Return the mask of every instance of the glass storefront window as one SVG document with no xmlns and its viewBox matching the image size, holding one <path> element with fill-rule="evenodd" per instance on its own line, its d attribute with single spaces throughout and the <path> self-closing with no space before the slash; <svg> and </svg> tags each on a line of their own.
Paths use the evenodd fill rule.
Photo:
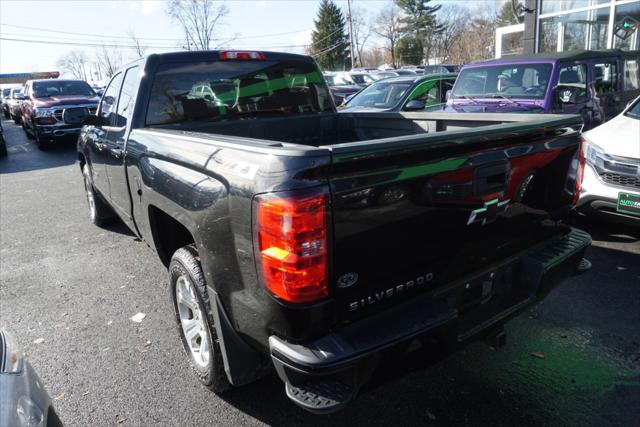
<svg viewBox="0 0 640 427">
<path fill-rule="evenodd" d="M 609 3 L 610 5 L 611 0 L 542 0 L 541 10 L 541 14 L 552 13 L 564 11 L 568 11 L 574 9 L 605 4 Z"/>
<path fill-rule="evenodd" d="M 564 51 L 586 49 L 607 49 L 608 24 L 610 8 L 600 8 L 592 10 L 574 13 L 569 13 L 557 16 L 540 19 L 539 52 L 545 52 Z"/>
<path fill-rule="evenodd" d="M 634 90 L 640 88 L 640 72 L 638 64 L 638 60 L 626 60 L 624 70 L 624 90 Z"/>
<path fill-rule="evenodd" d="M 501 56 L 513 55 L 517 55 L 523 53 L 523 48 L 524 40 L 522 32 L 513 32 L 515 33 L 502 34 L 502 49 Z"/>
<path fill-rule="evenodd" d="M 613 43 L 613 47 L 628 50 L 640 50 L 640 1 L 633 3 L 616 5 L 615 10 L 614 30 Z"/>
</svg>

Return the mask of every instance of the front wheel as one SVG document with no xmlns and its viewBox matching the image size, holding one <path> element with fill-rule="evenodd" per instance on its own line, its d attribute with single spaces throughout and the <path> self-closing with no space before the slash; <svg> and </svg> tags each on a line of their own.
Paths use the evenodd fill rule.
<svg viewBox="0 0 640 427">
<path fill-rule="evenodd" d="M 22 120 L 22 128 L 25 133 L 26 137 L 29 139 L 34 139 L 34 135 L 30 132 L 24 120 Z"/>
<path fill-rule="evenodd" d="M 203 272 L 201 268 L 197 251 L 194 246 L 190 245 L 179 249 L 174 253 L 169 267 L 170 281 L 170 287 L 174 310 L 185 352 L 189 358 L 193 370 L 200 381 L 211 390 L 219 394 L 229 390 L 231 386 L 226 375 L 220 346 L 218 342 Z"/>
<path fill-rule="evenodd" d="M 87 164 L 85 164 L 82 169 L 85 191 L 89 208 L 91 222 L 95 225 L 101 226 L 109 222 L 114 217 L 114 213 L 110 206 L 105 202 L 93 186 L 89 169 Z"/>
</svg>

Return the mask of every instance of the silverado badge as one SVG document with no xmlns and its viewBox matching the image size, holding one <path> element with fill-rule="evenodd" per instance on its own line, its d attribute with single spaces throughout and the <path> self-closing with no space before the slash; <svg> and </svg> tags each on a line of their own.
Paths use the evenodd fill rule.
<svg viewBox="0 0 640 427">
<path fill-rule="evenodd" d="M 470 214 L 467 224 L 468 225 L 478 222 L 480 222 L 484 225 L 489 222 L 494 221 L 497 215 L 505 211 L 510 200 L 509 199 L 501 201 L 498 199 L 494 199 L 484 203 L 484 207 L 473 210 Z"/>
</svg>

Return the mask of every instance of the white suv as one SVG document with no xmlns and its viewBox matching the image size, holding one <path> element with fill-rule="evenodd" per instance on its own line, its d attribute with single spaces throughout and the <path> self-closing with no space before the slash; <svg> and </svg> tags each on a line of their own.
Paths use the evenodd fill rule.
<svg viewBox="0 0 640 427">
<path fill-rule="evenodd" d="M 585 141 L 585 151 L 586 162 L 578 208 L 582 213 L 603 215 L 636 225 L 640 225 L 640 97 L 634 100 L 622 113 L 611 120 L 583 134 Z"/>
</svg>

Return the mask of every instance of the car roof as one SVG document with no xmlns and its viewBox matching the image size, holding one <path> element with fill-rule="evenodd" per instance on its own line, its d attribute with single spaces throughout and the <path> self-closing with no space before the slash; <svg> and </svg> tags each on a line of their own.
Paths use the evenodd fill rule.
<svg viewBox="0 0 640 427">
<path fill-rule="evenodd" d="M 30 81 L 33 83 L 50 82 L 54 81 L 57 82 L 85 82 L 86 84 L 86 81 L 81 79 L 35 79 Z"/>
<path fill-rule="evenodd" d="M 550 52 L 534 54 L 513 55 L 507 56 L 501 58 L 478 62 L 472 65 L 501 64 L 513 61 L 557 60 L 581 60 L 599 58 L 606 56 L 621 56 L 625 57 L 634 56 L 640 56 L 640 51 L 624 51 L 620 49 L 606 49 L 604 50 L 576 50 L 560 52 Z"/>
<path fill-rule="evenodd" d="M 146 57 L 147 62 L 157 61 L 158 63 L 175 62 L 189 62 L 194 61 L 219 60 L 219 53 L 227 51 L 241 51 L 239 52 L 254 51 L 264 53 L 266 60 L 297 60 L 313 62 L 313 58 L 307 55 L 295 54 L 260 50 L 240 49 L 222 49 L 220 50 L 196 51 L 182 51 L 163 53 L 157 53 L 151 54 Z M 141 61 L 144 58 L 140 58 L 131 62 L 131 64 Z"/>
<path fill-rule="evenodd" d="M 405 82 L 416 83 L 431 80 L 443 80 L 457 77 L 457 73 L 448 73 L 444 74 L 432 74 L 426 75 L 406 76 L 402 76 L 392 77 L 378 81 L 391 82 Z"/>
</svg>

